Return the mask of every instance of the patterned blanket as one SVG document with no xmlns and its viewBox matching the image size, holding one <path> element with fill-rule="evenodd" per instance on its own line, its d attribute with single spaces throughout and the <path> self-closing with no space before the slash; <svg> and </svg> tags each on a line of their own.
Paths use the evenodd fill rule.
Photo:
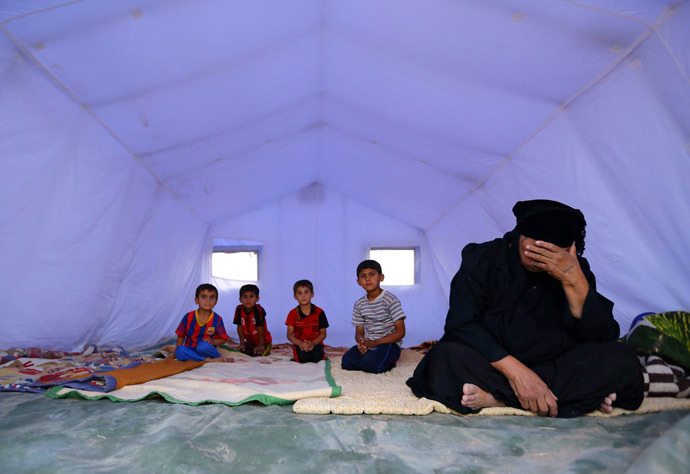
<svg viewBox="0 0 690 474">
<path fill-rule="evenodd" d="M 205 361 L 198 362 L 194 361 L 180 361 L 172 359 L 165 359 L 149 363 L 139 363 L 135 362 L 121 369 L 115 369 L 103 372 L 96 372 L 85 377 L 80 375 L 67 379 L 45 383 L 39 382 L 34 382 L 33 386 L 48 388 L 54 386 L 59 386 L 99 392 L 109 392 L 130 385 L 134 385 L 178 374 L 185 371 L 194 369 L 204 365 Z"/>
<path fill-rule="evenodd" d="M 47 392 L 52 398 L 77 398 L 89 400 L 107 399 L 132 402 L 159 396 L 170 402 L 194 405 L 209 403 L 219 403 L 232 406 L 257 401 L 266 405 L 279 404 L 290 404 L 302 398 L 319 397 L 338 397 L 341 389 L 334 382 L 330 374 L 330 364 L 328 360 L 313 364 L 300 364 L 282 358 L 272 357 L 253 358 L 237 356 L 233 362 L 206 362 L 203 366 L 174 375 L 134 385 L 130 385 L 105 393 L 61 387 L 54 387 Z"/>
<path fill-rule="evenodd" d="M 33 348 L 25 349 L 12 349 L 0 352 L 2 363 L 0 367 L 0 391 L 43 392 L 47 389 L 46 384 L 56 384 L 68 379 L 76 377 L 85 377 L 98 372 L 105 372 L 137 364 L 159 360 L 150 355 L 134 356 L 119 348 L 109 349 L 99 351 L 93 346 L 80 353 L 74 353 L 51 351 L 45 351 Z"/>
<path fill-rule="evenodd" d="M 174 375 L 200 365 L 177 362 L 169 359 L 174 351 L 174 339 L 169 339 L 158 344 L 128 352 L 119 348 L 99 350 L 93 345 L 80 353 L 49 351 L 33 348 L 0 351 L 2 362 L 0 366 L 0 391 L 44 392 L 54 386 L 75 388 L 88 391 L 107 392 L 122 388 L 126 385 L 139 384 Z M 292 358 L 292 345 L 287 343 L 274 346 L 270 356 L 262 358 L 250 358 L 238 352 L 238 343 L 230 342 L 219 349 L 224 356 L 233 358 L 237 363 L 233 367 L 243 366 L 247 363 L 260 373 L 269 371 L 266 366 L 282 361 L 287 362 Z M 327 356 L 341 355 L 347 349 L 325 346 Z M 334 392 L 333 387 L 327 384 L 329 397 Z M 323 379 L 326 380 L 324 363 L 321 369 Z M 250 376 L 246 374 L 245 380 L 250 380 Z M 300 392 L 293 387 L 292 392 Z M 258 366 L 250 361 L 257 361 Z"/>
</svg>

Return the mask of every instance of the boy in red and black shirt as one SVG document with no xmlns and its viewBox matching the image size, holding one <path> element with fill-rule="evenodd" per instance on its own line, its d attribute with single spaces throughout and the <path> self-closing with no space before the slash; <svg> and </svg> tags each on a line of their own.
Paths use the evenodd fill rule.
<svg viewBox="0 0 690 474">
<path fill-rule="evenodd" d="M 290 311 L 286 320 L 288 340 L 293 343 L 294 360 L 301 363 L 310 362 L 318 362 L 325 359 L 323 341 L 326 336 L 326 330 L 328 323 L 325 313 L 322 309 L 312 304 L 310 300 L 314 297 L 313 284 L 308 280 L 300 280 L 295 283 L 293 287 L 294 298 L 298 301 L 299 305 Z"/>
<path fill-rule="evenodd" d="M 236 307 L 233 324 L 237 325 L 237 331 L 240 343 L 240 351 L 251 356 L 269 356 L 272 345 L 272 339 L 266 323 L 266 311 L 258 304 L 259 298 L 259 288 L 252 284 L 242 285 L 239 292 L 241 304 Z"/>
</svg>

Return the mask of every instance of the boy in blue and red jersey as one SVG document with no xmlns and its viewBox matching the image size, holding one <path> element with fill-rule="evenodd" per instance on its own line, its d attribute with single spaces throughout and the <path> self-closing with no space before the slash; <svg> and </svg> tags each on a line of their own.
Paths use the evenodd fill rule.
<svg viewBox="0 0 690 474">
<path fill-rule="evenodd" d="M 251 356 L 269 356 L 272 345 L 272 338 L 266 323 L 266 311 L 258 304 L 259 298 L 259 288 L 252 284 L 242 285 L 239 292 L 241 304 L 236 307 L 233 323 L 237 326 L 237 331 L 240 343 L 240 351 Z"/>
<path fill-rule="evenodd" d="M 188 360 L 200 361 L 209 360 L 225 361 L 216 347 L 227 341 L 228 337 L 221 316 L 211 311 L 218 301 L 218 292 L 215 286 L 208 284 L 202 284 L 196 290 L 195 302 L 198 306 L 197 310 L 190 312 L 183 317 L 176 331 L 177 337 L 175 353 L 177 360 L 183 361 Z"/>
<path fill-rule="evenodd" d="M 293 343 L 294 360 L 301 363 L 310 362 L 318 362 L 325 359 L 323 341 L 326 336 L 326 330 L 328 323 L 325 313 L 322 309 L 312 304 L 310 300 L 314 297 L 313 284 L 308 280 L 300 280 L 295 283 L 293 287 L 294 298 L 298 301 L 299 305 L 290 311 L 286 320 L 288 340 Z"/>
</svg>

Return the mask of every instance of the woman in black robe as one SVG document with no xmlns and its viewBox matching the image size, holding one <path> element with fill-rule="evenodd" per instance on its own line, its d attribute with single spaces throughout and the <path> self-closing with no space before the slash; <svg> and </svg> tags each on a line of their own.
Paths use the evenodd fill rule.
<svg viewBox="0 0 690 474">
<path fill-rule="evenodd" d="M 529 410 L 542 415 L 574 417 L 599 409 L 609 413 L 614 405 L 629 409 L 637 409 L 643 400 L 643 378 L 638 359 L 627 345 L 617 342 L 619 327 L 612 314 L 613 303 L 597 292 L 595 279 L 583 254 L 586 221 L 580 211 L 554 201 L 536 200 L 519 202 L 512 208 L 517 220 L 516 228 L 499 239 L 480 244 L 469 244 L 463 249 L 461 267 L 451 283 L 450 304 L 442 339 L 422 360 L 407 383 L 415 395 L 439 401 L 450 408 L 464 414 L 477 412 L 484 407 L 507 406 Z"/>
</svg>

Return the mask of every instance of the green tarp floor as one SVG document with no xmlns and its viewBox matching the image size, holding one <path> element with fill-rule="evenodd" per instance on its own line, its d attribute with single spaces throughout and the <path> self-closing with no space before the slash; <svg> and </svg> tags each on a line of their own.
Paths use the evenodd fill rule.
<svg viewBox="0 0 690 474">
<path fill-rule="evenodd" d="M 687 472 L 690 455 L 690 411 L 675 411 L 610 418 L 586 417 L 571 420 L 512 416 L 488 417 L 461 417 L 436 413 L 426 416 L 358 415 L 299 415 L 292 412 L 290 406 L 268 406 L 249 404 L 231 408 L 223 405 L 187 406 L 153 399 L 132 403 L 118 403 L 109 401 L 55 400 L 41 394 L 0 393 L 0 472 L 136 472 L 156 473 L 227 472 L 315 472 L 469 472 L 626 472 Z"/>
</svg>

